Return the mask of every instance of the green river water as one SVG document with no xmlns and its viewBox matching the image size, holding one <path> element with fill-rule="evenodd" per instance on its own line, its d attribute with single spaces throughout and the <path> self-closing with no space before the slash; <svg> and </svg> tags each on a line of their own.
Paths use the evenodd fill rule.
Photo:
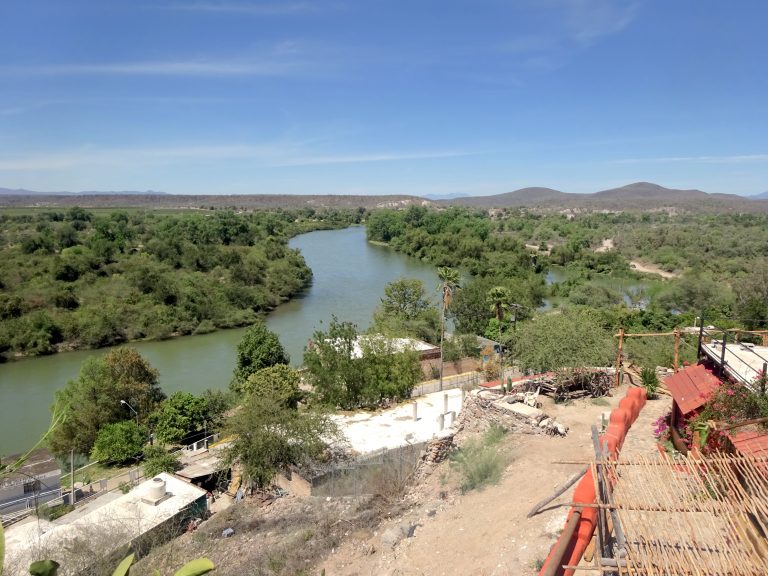
<svg viewBox="0 0 768 576">
<path fill-rule="evenodd" d="M 361 329 L 367 326 L 388 282 L 404 277 L 422 279 L 428 291 L 436 295 L 437 277 L 433 267 L 421 261 L 399 254 L 388 248 L 367 243 L 364 228 L 356 227 L 342 230 L 313 232 L 291 239 L 291 246 L 300 249 L 314 274 L 313 283 L 307 290 L 269 314 L 267 324 L 278 334 L 294 365 L 301 364 L 304 347 L 315 329 L 324 329 L 332 315 L 357 323 Z M 103 354 L 104 350 L 88 350 L 0 364 L 0 456 L 28 449 L 47 428 L 54 392 L 77 375 L 81 364 L 90 355 Z M 167 394 L 182 390 L 198 393 L 208 388 L 222 389 L 227 387 L 234 367 L 236 347 L 244 332 L 244 328 L 154 342 L 132 343 L 160 373 L 160 384 Z"/>
</svg>

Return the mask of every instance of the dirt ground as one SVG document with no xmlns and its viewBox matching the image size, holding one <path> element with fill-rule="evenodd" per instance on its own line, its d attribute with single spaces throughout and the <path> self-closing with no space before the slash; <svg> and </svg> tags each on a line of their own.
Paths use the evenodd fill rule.
<svg viewBox="0 0 768 576">
<path fill-rule="evenodd" d="M 156 549 L 131 570 L 139 576 L 152 574 L 155 568 L 168 574 L 193 557 L 208 556 L 217 564 L 216 574 L 294 575 L 315 576 L 428 576 L 457 575 L 533 576 L 563 527 L 568 507 L 548 506 L 543 512 L 527 520 L 527 511 L 580 469 L 580 464 L 558 463 L 565 461 L 587 461 L 593 454 L 590 428 L 626 394 L 622 386 L 610 398 L 577 401 L 567 405 L 555 405 L 548 397 L 542 400 L 544 412 L 570 428 L 566 437 L 509 432 L 503 439 L 511 460 L 498 484 L 462 495 L 457 476 L 444 461 L 424 481 L 413 487 L 402 502 L 384 504 L 372 498 L 305 498 L 293 496 L 279 498 L 266 505 L 250 498 L 214 515 L 194 532 L 181 536 Z M 651 454 L 656 449 L 650 428 L 654 420 L 671 406 L 668 396 L 648 403 L 628 435 L 624 452 Z M 555 502 L 569 504 L 571 490 Z M 233 528 L 235 535 L 226 538 L 221 534 L 225 528 Z"/>
<path fill-rule="evenodd" d="M 547 496 L 575 473 L 581 465 L 557 463 L 563 461 L 588 460 L 592 455 L 591 425 L 599 422 L 601 413 L 610 411 L 626 393 L 624 386 L 614 391 L 613 397 L 597 400 L 581 400 L 565 406 L 553 404 L 548 398 L 544 398 L 543 409 L 570 429 L 566 437 L 512 434 L 506 437 L 513 458 L 498 485 L 461 495 L 454 481 L 450 479 L 448 463 L 444 463 L 411 494 L 411 508 L 402 516 L 380 526 L 372 536 L 363 538 L 349 537 L 313 573 L 334 576 L 380 575 L 384 576 L 461 575 L 527 576 L 535 574 L 563 527 L 568 507 L 546 507 L 545 511 L 530 519 L 525 516 L 533 505 Z M 649 403 L 632 429 L 625 449 L 647 454 L 656 450 L 651 430 L 651 423 L 669 408 L 670 399 L 664 397 Z M 392 527 L 405 522 L 415 527 L 411 537 L 404 538 L 393 548 L 385 539 Z M 568 503 L 572 494 L 569 490 L 555 502 Z"/>
<path fill-rule="evenodd" d="M 630 262 L 631 268 L 639 272 L 653 274 L 657 274 L 665 279 L 677 278 L 680 274 L 666 271 L 656 265 L 648 263 L 642 263 L 634 260 Z"/>
</svg>

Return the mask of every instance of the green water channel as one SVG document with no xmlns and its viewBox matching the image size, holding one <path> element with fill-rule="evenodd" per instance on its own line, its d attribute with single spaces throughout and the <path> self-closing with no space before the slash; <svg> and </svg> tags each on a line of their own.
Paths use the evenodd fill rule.
<svg viewBox="0 0 768 576">
<path fill-rule="evenodd" d="M 290 246 L 300 249 L 314 274 L 313 284 L 304 292 L 270 313 L 267 319 L 268 326 L 278 334 L 294 365 L 301 365 L 304 347 L 316 329 L 324 329 L 332 315 L 357 323 L 361 329 L 367 326 L 388 282 L 404 277 L 421 279 L 435 296 L 438 280 L 433 266 L 366 241 L 364 228 L 357 227 L 342 230 L 313 232 L 293 238 Z M 54 392 L 78 374 L 82 362 L 91 355 L 103 354 L 104 350 L 72 352 L 0 364 L 0 456 L 22 451 L 31 446 L 47 428 Z M 234 365 L 236 347 L 246 329 L 233 329 L 204 335 L 183 337 L 164 341 L 134 343 L 135 348 L 160 372 L 160 384 L 167 394 L 182 390 L 199 393 L 208 388 L 225 389 L 229 383 Z"/>
</svg>

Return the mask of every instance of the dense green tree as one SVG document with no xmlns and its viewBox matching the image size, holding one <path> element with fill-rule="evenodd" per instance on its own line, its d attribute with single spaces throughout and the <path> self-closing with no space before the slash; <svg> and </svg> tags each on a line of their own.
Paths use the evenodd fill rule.
<svg viewBox="0 0 768 576">
<path fill-rule="evenodd" d="M 96 438 L 90 455 L 93 460 L 117 464 L 125 462 L 139 455 L 147 439 L 145 432 L 136 425 L 135 421 L 130 420 L 105 425 L 100 429 Z"/>
<path fill-rule="evenodd" d="M 355 325 L 333 318 L 327 332 L 318 331 L 313 336 L 312 342 L 305 354 L 306 376 L 321 402 L 327 405 L 347 409 L 378 406 L 384 399 L 401 399 L 408 398 L 421 375 L 417 352 L 400 347 L 393 339 L 377 335 L 360 335 Z"/>
<path fill-rule="evenodd" d="M 768 260 L 763 260 L 747 275 L 737 280 L 734 284 L 734 290 L 736 302 L 736 312 L 738 317 L 747 329 L 763 329 L 768 327 Z"/>
<path fill-rule="evenodd" d="M 144 475 L 149 478 L 153 477 L 163 472 L 169 473 L 173 473 L 181 469 L 182 465 L 178 456 L 178 452 L 170 453 L 162 446 L 155 445 L 153 446 L 145 446 L 143 451 L 144 465 Z"/>
<path fill-rule="evenodd" d="M 729 310 L 732 299 L 728 286 L 715 282 L 708 274 L 704 274 L 699 271 L 693 271 L 683 275 L 683 277 L 658 297 L 658 305 L 668 310 L 691 311 L 698 313 L 717 314 Z"/>
<path fill-rule="evenodd" d="M 301 377 L 298 371 L 284 364 L 277 364 L 266 368 L 263 368 L 251 374 L 241 388 L 241 392 L 248 395 L 254 394 L 258 395 L 271 394 L 278 398 L 282 398 L 286 405 L 295 409 L 304 396 L 300 388 Z"/>
<path fill-rule="evenodd" d="M 575 287 L 569 291 L 568 299 L 571 303 L 592 308 L 600 308 L 618 305 L 623 302 L 622 295 L 616 291 L 606 287 L 590 284 L 583 284 Z"/>
<path fill-rule="evenodd" d="M 424 285 L 422 280 L 403 278 L 398 280 L 391 282 L 384 288 L 385 296 L 381 300 L 381 306 L 382 310 L 385 314 L 396 315 L 401 317 L 406 320 L 413 320 L 419 317 L 420 314 L 429 309 L 432 305 L 426 295 Z"/>
<path fill-rule="evenodd" d="M 370 332 L 403 337 L 408 336 L 424 340 L 431 343 L 436 343 L 439 339 L 439 313 L 427 297 L 423 282 L 416 279 L 402 279 L 389 283 L 385 288 L 385 297 L 381 299 L 381 304 L 374 314 L 374 319 Z"/>
<path fill-rule="evenodd" d="M 49 438 L 49 443 L 53 452 L 58 455 L 68 454 L 72 448 L 79 454 L 90 454 L 99 432 L 104 426 L 126 420 L 135 421 L 133 412 L 120 401 L 126 402 L 136 410 L 140 421 L 145 421 L 165 396 L 157 384 L 158 372 L 133 348 L 115 348 L 101 357 L 92 356 L 83 363 L 78 378 L 68 382 L 64 388 L 56 392 L 53 412 L 64 414 L 65 420 L 53 432 Z"/>
<path fill-rule="evenodd" d="M 267 368 L 276 364 L 289 364 L 289 358 L 282 346 L 277 335 L 269 330 L 264 322 L 260 320 L 249 327 L 239 344 L 237 350 L 236 366 L 234 372 L 233 389 L 239 389 L 250 375 L 263 368 Z"/>
<path fill-rule="evenodd" d="M 160 404 L 158 408 L 150 415 L 149 422 L 158 441 L 164 444 L 174 444 L 179 442 L 196 432 L 203 430 L 209 419 L 209 408 L 204 397 L 199 397 L 187 392 L 176 392 Z"/>
<path fill-rule="evenodd" d="M 382 210 L 374 213 L 369 217 L 367 224 L 367 235 L 370 240 L 382 242 L 388 242 L 403 232 L 404 228 L 401 215 L 393 210 Z"/>
<path fill-rule="evenodd" d="M 515 304 L 512 300 L 510 291 L 505 286 L 494 286 L 488 291 L 486 299 L 490 309 L 493 313 L 496 320 L 496 333 L 494 339 L 500 342 L 502 341 L 502 334 L 504 329 L 505 319 L 507 314 Z"/>
<path fill-rule="evenodd" d="M 519 325 L 513 340 L 513 348 L 516 361 L 523 370 L 537 373 L 563 369 L 611 365 L 615 353 L 616 343 L 611 332 L 602 326 L 597 315 L 587 310 L 568 309 L 561 311 L 540 315 L 531 320 Z"/>
<path fill-rule="evenodd" d="M 446 315 L 451 305 L 455 293 L 459 286 L 459 281 L 460 277 L 458 271 L 452 268 L 446 267 L 439 267 L 437 271 L 440 280 L 441 300 L 440 350 L 440 373 L 439 377 L 440 383 L 440 388 L 442 391 L 444 362 L 444 348 Z"/>
<path fill-rule="evenodd" d="M 251 324 L 261 314 L 303 289 L 311 280 L 311 273 L 299 251 L 288 248 L 288 239 L 295 234 L 316 229 L 343 227 L 358 218 L 358 211 L 318 210 L 309 219 L 296 211 L 253 212 L 238 214 L 227 210 L 213 215 L 115 212 L 97 216 L 78 207 L 65 213 L 40 212 L 16 216 L 0 215 L 0 276 L 3 280 L 0 320 L 14 320 L 2 330 L 13 335 L 7 339 L 9 354 L 31 355 L 52 353 L 60 349 L 107 347 L 127 340 L 163 338 Z M 35 313 L 48 315 L 50 331 L 42 330 Z"/>
<path fill-rule="evenodd" d="M 202 396 L 206 403 L 208 411 L 208 416 L 210 423 L 210 429 L 214 430 L 218 429 L 223 425 L 225 414 L 237 404 L 238 396 L 230 390 L 216 390 L 208 389 L 203 392 Z"/>
<path fill-rule="evenodd" d="M 478 358 L 481 350 L 476 336 L 468 334 L 460 334 L 446 339 L 444 343 L 444 360 L 448 362 L 452 362 L 460 360 L 464 358 Z"/>
<path fill-rule="evenodd" d="M 240 463 L 245 477 L 259 487 L 266 487 L 278 472 L 292 465 L 300 466 L 322 457 L 327 448 L 325 444 L 341 437 L 334 422 L 324 413 L 313 410 L 299 410 L 288 406 L 283 396 L 268 390 L 263 394 L 250 394 L 241 407 L 227 422 L 226 433 L 233 438 L 227 453 L 227 464 Z"/>
</svg>

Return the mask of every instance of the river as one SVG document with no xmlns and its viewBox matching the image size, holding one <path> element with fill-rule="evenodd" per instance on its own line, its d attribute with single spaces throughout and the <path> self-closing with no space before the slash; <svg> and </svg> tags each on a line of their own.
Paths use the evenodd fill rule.
<svg viewBox="0 0 768 576">
<path fill-rule="evenodd" d="M 364 228 L 354 227 L 341 230 L 312 232 L 292 238 L 290 246 L 300 249 L 315 276 L 310 288 L 268 314 L 267 323 L 279 336 L 294 365 L 301 364 L 304 347 L 316 329 L 324 329 L 332 315 L 354 322 L 362 329 L 367 327 L 387 283 L 402 277 L 417 278 L 423 281 L 428 291 L 436 296 L 437 278 L 435 269 L 428 264 L 366 241 Z M 77 375 L 81 364 L 88 356 L 102 354 L 104 350 L 88 350 L 23 360 L 0 365 L 0 456 L 28 449 L 47 428 L 55 391 Z M 223 389 L 227 387 L 234 367 L 236 347 L 246 329 L 242 328 L 155 342 L 139 342 L 132 344 L 160 373 L 159 383 L 167 394 L 182 390 L 198 394 L 208 388 Z"/>
</svg>

